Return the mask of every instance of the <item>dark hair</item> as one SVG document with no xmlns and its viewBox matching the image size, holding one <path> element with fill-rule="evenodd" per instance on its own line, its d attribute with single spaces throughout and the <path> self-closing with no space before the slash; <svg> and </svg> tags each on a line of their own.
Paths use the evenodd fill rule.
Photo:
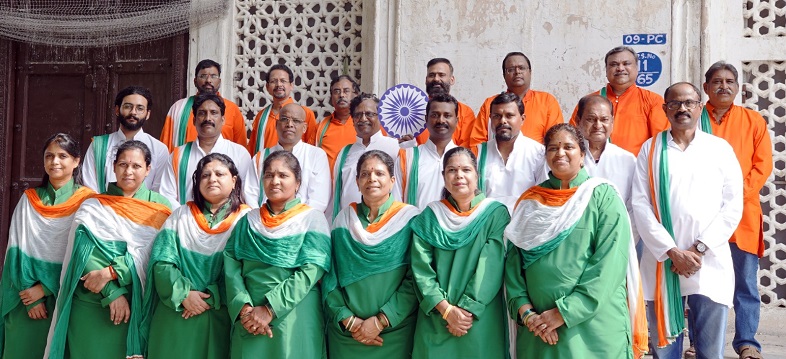
<svg viewBox="0 0 786 359">
<path fill-rule="evenodd" d="M 302 172 L 300 164 L 297 158 L 289 151 L 280 150 L 270 153 L 263 163 L 262 177 L 267 172 L 269 168 L 271 163 L 276 160 L 283 160 L 283 161 L 293 173 L 298 184 L 300 185 L 302 182 Z"/>
<path fill-rule="evenodd" d="M 138 149 L 143 153 L 144 159 L 147 166 L 151 166 L 152 157 L 151 152 L 146 144 L 140 141 L 134 140 L 129 140 L 131 141 L 126 141 L 119 145 L 116 154 L 113 164 L 116 164 L 121 154 L 129 150 Z"/>
<path fill-rule="evenodd" d="M 270 81 L 270 77 L 273 71 L 277 70 L 281 70 L 285 71 L 288 75 L 290 84 L 294 82 L 294 74 L 292 70 L 287 66 L 283 64 L 276 64 L 271 67 L 268 71 L 266 75 L 265 81 L 268 82 Z"/>
<path fill-rule="evenodd" d="M 360 104 L 362 102 L 366 100 L 372 100 L 378 105 L 380 101 L 375 94 L 365 93 L 360 93 L 360 94 L 351 100 L 350 105 L 350 115 L 354 115 L 355 111 L 355 110 Z"/>
<path fill-rule="evenodd" d="M 229 196 L 231 213 L 237 211 L 240 207 L 240 205 L 245 203 L 242 183 L 242 179 L 237 168 L 231 158 L 226 155 L 219 153 L 211 153 L 201 159 L 198 163 L 195 171 L 192 176 L 192 196 L 195 203 L 200 210 L 204 212 L 206 208 L 206 201 L 200 191 L 199 185 L 204 167 L 214 161 L 219 162 L 228 168 L 230 174 L 236 178 L 235 186 Z"/>
<path fill-rule="evenodd" d="M 78 165 L 73 171 L 72 176 L 75 184 L 83 185 L 83 181 L 81 173 L 81 169 L 82 165 L 80 147 L 78 142 L 71 136 L 65 133 L 56 133 L 46 140 L 42 150 L 42 154 L 45 154 L 48 147 L 53 143 L 57 143 L 60 148 L 67 152 L 70 156 L 81 159 Z M 48 173 L 44 172 L 41 184 L 37 187 L 42 188 L 46 188 L 49 183 L 49 177 Z"/>
<path fill-rule="evenodd" d="M 150 110 L 153 108 L 153 103 L 152 94 L 149 89 L 139 86 L 128 86 L 117 93 L 114 104 L 116 107 L 120 107 L 124 98 L 130 95 L 135 94 L 143 96 L 147 101 L 147 109 Z"/>
<path fill-rule="evenodd" d="M 358 83 L 353 78 L 348 75 L 340 75 L 332 80 L 330 83 L 329 88 L 330 90 L 337 83 L 342 80 L 347 80 L 351 82 L 354 94 L 355 93 L 360 93 L 360 87 Z"/>
<path fill-rule="evenodd" d="M 390 176 L 394 178 L 394 171 L 395 163 L 392 157 L 386 153 L 382 151 L 378 150 L 371 150 L 366 152 L 361 155 L 357 162 L 356 169 L 356 178 L 358 178 L 362 167 L 365 162 L 370 159 L 375 158 L 381 161 L 386 166 Z"/>
<path fill-rule="evenodd" d="M 583 97 L 580 100 L 577 107 L 577 115 L 576 122 L 581 119 L 585 110 L 588 105 L 596 103 L 603 103 L 607 104 L 613 113 L 613 106 L 612 102 L 605 97 L 601 96 L 597 94 L 591 94 Z"/>
<path fill-rule="evenodd" d="M 458 118 L 458 101 L 451 95 L 443 93 L 438 93 L 431 97 L 427 102 L 425 114 L 426 118 L 428 118 L 432 102 L 448 103 L 452 103 L 454 106 L 454 113 Z"/>
<path fill-rule="evenodd" d="M 738 82 L 738 72 L 736 68 L 732 65 L 724 61 L 719 61 L 710 66 L 710 67 L 705 74 L 705 83 L 709 83 L 716 72 L 722 70 L 726 70 L 732 73 L 734 77 L 735 82 Z"/>
<path fill-rule="evenodd" d="M 669 102 L 665 99 L 667 99 L 670 92 L 675 86 L 682 85 L 689 85 L 691 86 L 698 97 L 700 102 L 701 98 L 700 90 L 696 86 L 689 82 L 679 82 L 671 85 L 664 91 L 664 101 Z"/>
<path fill-rule="evenodd" d="M 516 104 L 520 114 L 524 115 L 524 105 L 520 98 L 514 93 L 507 92 L 503 92 L 494 98 L 491 103 L 489 107 L 489 112 L 496 105 L 504 104 L 509 103 L 514 103 Z"/>
<path fill-rule="evenodd" d="M 434 58 L 430 60 L 429 60 L 427 64 L 427 68 L 437 64 L 442 63 L 447 64 L 449 67 L 451 74 L 454 72 L 454 68 L 450 61 L 448 59 L 444 58 Z"/>
<path fill-rule="evenodd" d="M 633 55 L 634 59 L 634 64 L 638 64 L 638 57 L 636 51 L 632 48 L 628 46 L 618 46 L 614 48 L 607 52 L 604 58 L 604 65 L 608 65 L 608 58 L 612 55 L 626 51 L 629 52 Z"/>
<path fill-rule="evenodd" d="M 192 113 L 196 119 L 196 112 L 202 105 L 206 101 L 212 101 L 218 105 L 222 116 L 225 114 L 226 107 L 223 99 L 219 96 L 213 93 L 201 93 L 196 96 L 192 105 Z"/>
<path fill-rule="evenodd" d="M 544 146 L 547 149 L 553 138 L 559 131 L 564 131 L 570 134 L 577 143 L 581 152 L 586 153 L 588 149 L 584 137 L 578 129 L 578 128 L 568 123 L 560 123 L 551 127 L 546 133 L 544 137 Z"/>
<path fill-rule="evenodd" d="M 511 52 L 507 53 L 502 62 L 502 67 L 503 73 L 504 75 L 505 67 L 505 63 L 510 57 L 515 56 L 520 56 L 524 57 L 530 70 L 532 70 L 532 68 L 530 60 L 526 55 L 521 52 Z"/>
<path fill-rule="evenodd" d="M 195 72 L 195 76 L 203 69 L 214 67 L 217 69 L 219 74 L 221 73 L 221 65 L 218 63 L 212 60 L 208 59 L 204 59 L 199 62 L 196 67 Z"/>
<path fill-rule="evenodd" d="M 443 158 L 442 169 L 443 167 L 442 174 L 444 179 L 444 169 L 447 165 L 450 159 L 451 158 L 462 154 L 468 156 L 470 159 L 472 166 L 477 174 L 479 175 L 477 159 L 474 153 L 467 148 L 458 146 L 453 148 L 446 152 Z M 442 199 L 446 199 L 450 194 L 446 187 L 443 187 L 441 195 Z M 476 187 L 475 196 L 481 193 L 480 189 Z"/>
</svg>

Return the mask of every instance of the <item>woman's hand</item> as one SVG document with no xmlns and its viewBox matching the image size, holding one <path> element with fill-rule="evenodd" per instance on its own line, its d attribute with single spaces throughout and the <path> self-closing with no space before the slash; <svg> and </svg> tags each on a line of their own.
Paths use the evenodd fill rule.
<svg viewBox="0 0 786 359">
<path fill-rule="evenodd" d="M 557 307 L 553 309 L 549 310 L 542 313 L 531 316 L 528 321 L 527 326 L 530 332 L 539 337 L 545 342 L 553 346 L 558 340 L 558 336 L 555 330 L 564 324 L 564 321 Z"/>
<path fill-rule="evenodd" d="M 210 297 L 209 294 L 198 291 L 193 291 L 192 289 L 182 303 L 182 304 L 185 309 L 182 316 L 185 319 L 201 314 L 210 309 L 210 306 L 203 300 Z"/>
<path fill-rule="evenodd" d="M 360 325 L 354 324 L 359 328 L 351 334 L 355 340 L 366 345 L 379 346 L 383 346 L 383 339 L 379 335 L 382 327 L 377 318 L 375 317 L 371 317 L 361 321 Z M 357 318 L 356 322 L 361 319 Z"/>
<path fill-rule="evenodd" d="M 108 267 L 102 268 L 102 269 L 90 271 L 79 279 L 84 281 L 84 287 L 88 290 L 94 293 L 100 293 L 100 292 L 112 278 L 111 272 Z"/>
<path fill-rule="evenodd" d="M 31 287 L 22 291 L 18 293 L 23 304 L 26 306 L 36 302 L 45 296 L 43 288 L 41 284 L 37 283 Z"/>
<path fill-rule="evenodd" d="M 272 314 L 268 309 L 263 306 L 250 307 L 247 303 L 241 310 L 240 320 L 243 326 L 250 334 L 255 335 L 263 334 L 271 338 L 273 337 L 272 327 L 270 328 L 269 324 L 272 320 Z M 247 306 L 251 308 L 251 311 L 247 310 Z"/>
<path fill-rule="evenodd" d="M 122 322 L 127 324 L 130 317 L 130 307 L 128 302 L 124 295 L 120 295 L 120 296 L 110 303 L 110 321 L 113 321 L 115 325 L 119 325 Z"/>
<path fill-rule="evenodd" d="M 28 317 L 34 320 L 46 319 L 47 317 L 47 313 L 46 308 L 44 303 L 39 303 L 39 304 L 35 306 L 28 311 Z"/>
<path fill-rule="evenodd" d="M 453 306 L 453 308 L 448 314 L 446 319 L 448 324 L 447 323 L 447 328 L 450 333 L 455 336 L 460 337 L 468 333 L 468 330 L 472 327 L 473 321 L 473 315 L 469 312 L 457 306 Z"/>
</svg>

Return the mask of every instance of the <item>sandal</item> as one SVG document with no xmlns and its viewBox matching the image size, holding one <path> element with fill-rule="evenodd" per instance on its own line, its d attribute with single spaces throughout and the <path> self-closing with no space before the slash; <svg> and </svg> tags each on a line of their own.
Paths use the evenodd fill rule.
<svg viewBox="0 0 786 359">
<path fill-rule="evenodd" d="M 752 346 L 743 346 L 741 347 L 740 348 L 739 355 L 739 359 L 763 359 L 763 357 L 760 352 L 756 347 Z"/>
<path fill-rule="evenodd" d="M 684 352 L 683 357 L 685 359 L 695 359 L 696 357 L 696 351 L 694 346 L 691 346 Z"/>
</svg>

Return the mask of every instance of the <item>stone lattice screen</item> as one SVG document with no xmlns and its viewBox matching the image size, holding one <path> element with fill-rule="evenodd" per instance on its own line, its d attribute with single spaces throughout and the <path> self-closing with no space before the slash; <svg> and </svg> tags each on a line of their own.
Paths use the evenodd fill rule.
<svg viewBox="0 0 786 359">
<path fill-rule="evenodd" d="M 316 113 L 318 122 L 332 111 L 329 101 L 329 86 L 331 79 L 345 73 L 359 80 L 361 64 L 361 46 L 362 0 L 325 1 L 319 0 L 284 1 L 262 0 L 235 0 L 235 62 L 234 85 L 236 89 L 235 99 L 246 117 L 247 126 L 250 130 L 255 115 L 270 102 L 271 97 L 264 88 L 267 70 L 274 64 L 285 64 L 291 68 L 295 75 L 294 89 L 292 95 L 295 101 L 310 108 Z"/>
<path fill-rule="evenodd" d="M 765 37 L 786 36 L 786 1 L 782 0 L 743 0 L 743 13 L 745 26 L 744 31 L 744 36 L 749 37 Z"/>
</svg>

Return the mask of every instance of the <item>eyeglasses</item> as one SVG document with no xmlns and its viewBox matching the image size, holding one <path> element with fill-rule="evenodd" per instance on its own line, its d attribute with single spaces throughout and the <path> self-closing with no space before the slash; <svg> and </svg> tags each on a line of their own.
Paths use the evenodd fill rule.
<svg viewBox="0 0 786 359">
<path fill-rule="evenodd" d="M 376 118 L 378 115 L 378 113 L 374 112 L 366 111 L 368 112 L 357 112 L 353 114 L 352 115 L 353 119 L 359 119 L 364 117 L 367 118 Z"/>
<path fill-rule="evenodd" d="M 205 80 L 209 78 L 213 80 L 221 79 L 219 74 L 201 74 L 196 77 L 201 80 Z"/>
<path fill-rule="evenodd" d="M 129 103 L 126 103 L 122 104 L 121 109 L 125 111 L 129 111 L 136 110 L 137 113 L 143 113 L 147 111 L 147 107 L 140 105 L 134 105 Z"/>
<path fill-rule="evenodd" d="M 294 125 L 301 125 L 305 122 L 304 120 L 288 118 L 289 117 L 280 117 L 277 121 L 278 123 L 283 124 L 289 124 L 290 122 Z"/>
<path fill-rule="evenodd" d="M 522 66 L 511 66 L 513 67 L 508 67 L 504 69 L 504 72 L 507 74 L 514 74 L 518 72 L 522 72 L 522 73 L 530 69 L 528 68 L 530 67 Z"/>
<path fill-rule="evenodd" d="M 334 89 L 330 91 L 331 94 L 337 96 L 341 95 L 342 93 L 346 95 L 353 94 L 354 92 L 354 90 L 349 88 L 344 88 L 346 89 Z"/>
<path fill-rule="evenodd" d="M 691 100 L 687 100 L 685 101 L 670 101 L 666 103 L 666 108 L 669 110 L 674 111 L 679 109 L 684 105 L 686 109 L 691 110 L 692 110 L 698 107 L 702 103 L 699 101 Z"/>
<path fill-rule="evenodd" d="M 279 84 L 284 85 L 285 85 L 290 83 L 291 82 L 285 79 L 273 79 L 267 82 L 270 84 L 277 85 Z"/>
</svg>

